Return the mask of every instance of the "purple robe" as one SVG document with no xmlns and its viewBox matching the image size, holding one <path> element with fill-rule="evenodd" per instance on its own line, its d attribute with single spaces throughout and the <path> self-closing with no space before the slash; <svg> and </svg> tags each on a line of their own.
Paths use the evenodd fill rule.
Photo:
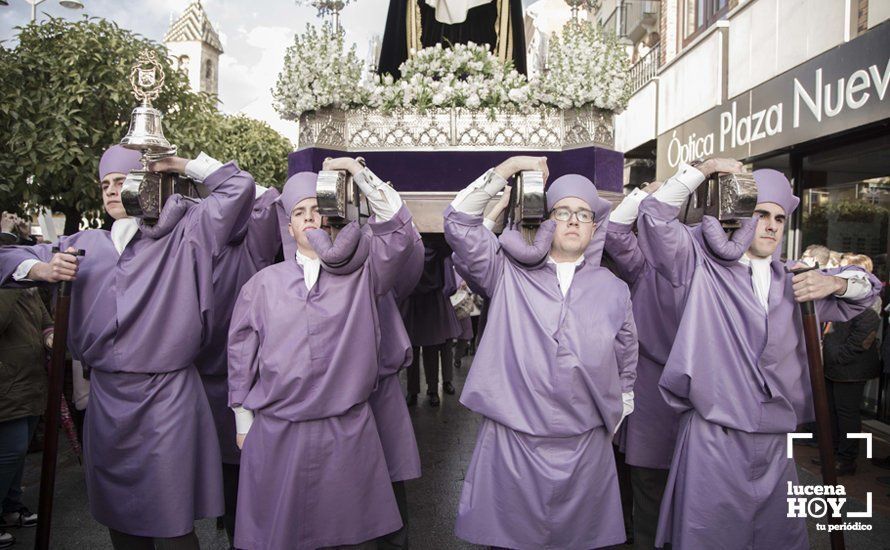
<svg viewBox="0 0 890 550">
<path fill-rule="evenodd" d="M 85 477 L 91 512 L 100 523 L 127 534 L 156 537 L 174 537 L 190 533 L 195 519 L 223 515 L 220 450 L 209 406 L 193 364 L 202 345 L 213 303 L 212 259 L 230 239 L 233 231 L 248 218 L 255 185 L 251 176 L 230 162 L 204 180 L 212 195 L 198 203 L 177 195 L 168 200 L 156 227 L 142 227 L 119 255 L 107 230 L 86 230 L 60 240 L 61 249 L 71 246 L 85 250 L 72 290 L 68 347 L 73 357 L 92 369 L 90 401 L 84 427 Z M 26 259 L 51 261 L 51 245 L 0 248 L 0 281 L 8 285 L 17 266 Z"/>
<path fill-rule="evenodd" d="M 243 286 L 233 314 L 229 338 L 229 404 L 254 411 L 255 419 L 242 448 L 235 546 L 249 549 L 284 548 L 311 549 L 360 543 L 398 530 L 402 526 L 381 444 L 368 400 L 378 380 L 377 348 L 381 330 L 376 301 L 393 289 L 417 236 L 405 206 L 389 221 L 369 224 L 373 235 L 364 235 L 373 242 L 367 260 L 352 273 L 335 275 L 322 269 L 312 290 L 306 290 L 302 268 L 293 257 L 261 271 Z"/>
<path fill-rule="evenodd" d="M 423 273 L 409 300 L 408 313 L 405 323 L 413 346 L 418 347 L 439 345 L 460 335 L 461 328 L 448 298 L 444 292 L 447 287 L 453 287 L 453 274 L 449 277 L 445 262 L 447 257 L 442 250 L 432 247 L 426 247 Z"/>
<path fill-rule="evenodd" d="M 272 187 L 256 199 L 249 219 L 214 261 L 213 274 L 213 307 L 210 319 L 209 340 L 195 360 L 208 400 L 218 435 L 223 464 L 239 464 L 241 451 L 237 447 L 234 415 L 228 404 L 227 359 L 226 346 L 232 311 L 241 287 L 258 271 L 272 264 L 278 251 L 281 247 L 275 201 L 280 193 Z"/>
<path fill-rule="evenodd" d="M 399 303 L 406 301 L 420 277 L 423 268 L 424 248 L 418 233 L 411 254 L 403 264 L 401 274 L 394 288 L 378 300 L 378 315 L 381 328 L 378 350 L 379 362 L 378 385 L 371 395 L 369 401 L 375 420 L 390 477 L 393 482 L 418 478 L 421 474 L 421 464 L 414 430 L 399 380 L 399 372 L 412 363 L 412 347 L 399 310 Z"/>
<path fill-rule="evenodd" d="M 618 434 L 621 450 L 625 455 L 626 463 L 633 466 L 657 469 L 668 469 L 671 463 L 680 415 L 667 404 L 660 392 L 658 384 L 665 363 L 672 347 L 687 287 L 673 285 L 670 280 L 659 275 L 647 258 L 657 254 L 669 253 L 665 248 L 648 249 L 649 241 L 644 237 L 638 240 L 631 225 L 609 222 L 604 251 L 615 261 L 619 276 L 630 286 L 635 320 L 639 336 L 639 358 L 634 389 L 634 410 L 625 420 Z"/>
<path fill-rule="evenodd" d="M 776 258 L 772 262 L 768 314 L 754 295 L 750 269 L 736 260 L 723 260 L 711 254 L 700 233 L 677 222 L 678 209 L 649 196 L 641 204 L 638 221 L 641 235 L 653 240 L 651 247 L 663 245 L 672 252 L 653 260 L 654 267 L 676 285 L 688 286 L 686 303 L 675 340 L 659 384 L 667 404 L 683 414 L 659 518 L 657 546 L 670 542 L 674 548 L 809 548 L 805 520 L 787 517 L 787 482 L 798 483 L 794 461 L 785 457 L 786 434 L 814 418 L 800 310 L 793 297 L 792 276 L 784 271 L 786 264 Z M 814 302 L 821 321 L 846 320 L 870 305 L 878 288 L 874 278 L 875 290 L 870 297 L 854 302 L 831 297 Z"/>
<path fill-rule="evenodd" d="M 623 543 L 625 536 L 617 477 L 611 444 L 612 434 L 622 415 L 622 393 L 632 391 L 637 354 L 636 335 L 627 285 L 599 265 L 607 222 L 597 229 L 565 299 L 560 290 L 554 264 L 544 263 L 534 268 L 523 267 L 506 256 L 496 237 L 482 225 L 482 218 L 448 208 L 445 212 L 445 235 L 455 254 L 458 271 L 469 283 L 490 298 L 489 321 L 459 401 L 484 417 L 464 483 L 456 526 L 457 536 L 472 543 L 518 549 L 555 548 L 586 549 Z"/>
</svg>

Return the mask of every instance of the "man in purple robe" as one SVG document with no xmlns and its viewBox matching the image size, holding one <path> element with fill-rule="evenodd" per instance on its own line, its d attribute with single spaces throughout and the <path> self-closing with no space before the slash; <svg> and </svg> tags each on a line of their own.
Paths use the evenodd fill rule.
<svg viewBox="0 0 890 550">
<path fill-rule="evenodd" d="M 632 393 L 637 357 L 637 340 L 628 286 L 600 265 L 610 204 L 599 197 L 593 183 L 581 175 L 566 175 L 551 183 L 546 198 L 550 219 L 542 223 L 531 247 L 518 230 L 506 230 L 499 239 L 483 225 L 482 209 L 507 183 L 506 179 L 523 170 L 546 170 L 546 159 L 539 157 L 513 157 L 480 177 L 460 193 L 445 212 L 445 235 L 454 252 L 455 267 L 471 286 L 490 300 L 488 323 L 460 399 L 464 405 L 483 416 L 474 453 L 465 478 L 456 525 L 456 536 L 476 544 L 517 549 L 555 548 L 584 549 L 620 544 L 626 540 L 611 440 L 622 418 L 632 409 Z"/>
<path fill-rule="evenodd" d="M 647 258 L 660 275 L 685 292 L 685 304 L 674 342 L 659 383 L 667 404 L 682 414 L 669 475 L 660 511 L 656 545 L 684 549 L 713 548 L 808 548 L 806 524 L 803 518 L 788 518 L 787 486 L 798 481 L 794 461 L 786 457 L 786 434 L 814 418 L 799 302 L 814 300 L 820 321 L 847 320 L 869 305 L 878 291 L 878 281 L 857 268 L 790 275 L 779 256 L 785 222 L 799 204 L 786 177 L 774 170 L 756 170 L 753 174 L 758 187 L 757 214 L 728 240 L 716 219 L 706 217 L 699 227 L 692 229 L 678 222 L 679 206 L 711 173 L 741 171 L 738 162 L 713 159 L 696 166 L 682 165 L 677 174 L 639 204 L 639 238 L 653 254 Z"/>
<path fill-rule="evenodd" d="M 380 325 L 380 338 L 378 350 L 379 369 L 377 386 L 371 395 L 369 401 L 380 438 L 387 466 L 403 524 L 403 528 L 380 539 L 377 545 L 379 549 L 408 548 L 408 514 L 405 481 L 418 478 L 421 474 L 420 458 L 413 426 L 399 380 L 399 371 L 412 365 L 413 355 L 411 343 L 400 310 L 400 305 L 405 303 L 419 279 L 423 269 L 424 249 L 420 234 L 415 232 L 415 241 L 410 255 L 402 266 L 401 274 L 392 290 L 377 300 L 377 306 Z"/>
<path fill-rule="evenodd" d="M 210 406 L 219 440 L 222 463 L 224 506 L 223 524 L 230 543 L 233 541 L 236 515 L 240 452 L 236 444 L 235 418 L 228 404 L 227 353 L 226 346 L 230 320 L 235 301 L 242 286 L 260 270 L 272 264 L 282 245 L 278 227 L 277 204 L 279 193 L 276 189 L 256 185 L 255 199 L 251 213 L 245 224 L 236 229 L 231 240 L 214 260 L 213 273 L 213 296 L 209 327 L 210 335 L 208 341 L 199 354 L 195 361 Z"/>
<path fill-rule="evenodd" d="M 306 171 L 290 177 L 278 202 L 289 221 L 289 232 L 297 249 L 291 256 L 285 246 L 286 261 L 264 269 L 244 285 L 235 306 L 229 336 L 229 404 L 235 411 L 238 443 L 242 448 L 235 547 L 255 549 L 307 549 L 360 544 L 395 531 L 402 526 L 381 442 L 368 400 L 377 383 L 379 370 L 377 353 L 382 329 L 376 303 L 393 289 L 418 238 L 409 213 L 398 194 L 359 162 L 348 158 L 325 161 L 325 170 L 348 169 L 375 213 L 364 232 L 355 222 L 342 228 L 333 244 L 322 226 L 315 195 L 317 175 Z"/>
<path fill-rule="evenodd" d="M 420 386 L 420 368 L 421 356 L 430 406 L 436 407 L 440 404 L 439 393 L 439 374 L 441 365 L 442 387 L 444 394 L 453 395 L 456 391 L 453 385 L 453 361 L 449 341 L 461 333 L 461 327 L 448 298 L 456 289 L 453 271 L 446 265 L 450 252 L 446 244 L 435 236 L 427 236 L 425 244 L 425 255 L 422 275 L 409 300 L 406 324 L 414 350 L 414 361 L 408 369 L 407 392 L 407 402 L 410 407 L 416 405 Z"/>
<path fill-rule="evenodd" d="M 658 384 L 664 364 L 671 350 L 685 297 L 685 286 L 673 286 L 670 279 L 660 275 L 648 259 L 659 253 L 660 249 L 650 250 L 651 240 L 642 235 L 638 238 L 634 231 L 640 201 L 661 186 L 660 182 L 655 182 L 642 189 L 635 190 L 610 214 L 604 252 L 614 261 L 618 274 L 630 287 L 633 305 L 633 311 L 639 335 L 639 358 L 634 389 L 634 409 L 623 424 L 618 434 L 618 440 L 626 462 L 630 467 L 630 475 L 633 494 L 633 531 L 635 548 L 650 549 L 654 547 L 660 503 L 667 479 L 676 437 L 679 414 L 668 406 L 660 393 Z"/>
<path fill-rule="evenodd" d="M 248 218 L 254 186 L 252 177 L 232 163 L 224 165 L 204 154 L 191 161 L 172 157 L 156 162 L 153 169 L 183 173 L 203 182 L 212 193 L 200 202 L 174 194 L 164 206 L 158 223 L 152 227 L 127 216 L 120 201 L 120 188 L 128 171 L 140 166 L 138 153 L 115 146 L 104 153 L 98 169 L 105 209 L 115 220 L 111 230 L 85 230 L 59 240 L 62 251 L 86 250 L 83 259 L 66 253 L 53 254 L 50 245 L 0 248 L 0 282 L 6 286 L 73 280 L 68 347 L 74 358 L 91 369 L 91 396 L 84 429 L 85 477 L 91 511 L 96 520 L 109 528 L 115 549 L 153 549 L 155 538 L 172 548 L 198 548 L 192 525 L 197 518 L 220 516 L 223 512 L 219 445 L 207 400 L 194 362 L 202 345 L 212 307 L 212 260 L 232 237 L 233 230 Z"/>
</svg>

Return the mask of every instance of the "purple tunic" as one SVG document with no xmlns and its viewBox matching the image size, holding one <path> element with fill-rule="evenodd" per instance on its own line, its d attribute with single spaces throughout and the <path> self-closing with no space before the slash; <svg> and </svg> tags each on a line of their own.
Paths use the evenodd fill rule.
<svg viewBox="0 0 890 550">
<path fill-rule="evenodd" d="M 659 385 L 668 404 L 683 415 L 660 513 L 657 546 L 670 543 L 676 548 L 808 548 L 806 524 L 802 518 L 787 518 L 787 482 L 798 482 L 794 462 L 785 456 L 786 434 L 814 417 L 799 305 L 794 301 L 791 276 L 784 271 L 786 264 L 774 258 L 767 313 L 756 298 L 749 268 L 737 261 L 720 259 L 710 253 L 700 234 L 677 222 L 678 209 L 649 196 L 641 204 L 638 225 L 656 247 L 659 241 L 674 252 L 654 260 L 654 267 L 676 284 L 688 286 L 686 306 Z M 877 291 L 856 303 L 832 297 L 815 302 L 821 321 L 845 320 L 866 308 Z"/>
<path fill-rule="evenodd" d="M 227 361 L 226 347 L 229 325 L 236 298 L 243 284 L 260 270 L 272 264 L 281 245 L 275 201 L 280 193 L 272 187 L 255 200 L 248 223 L 237 230 L 232 240 L 221 252 L 214 262 L 213 275 L 213 308 L 211 312 L 209 340 L 195 360 L 208 399 L 218 435 L 223 464 L 239 464 L 241 451 L 237 448 L 234 415 L 228 405 Z"/>
<path fill-rule="evenodd" d="M 495 236 L 482 225 L 482 217 L 459 212 L 450 207 L 445 212 L 445 235 L 456 256 L 455 264 L 468 283 L 490 298 L 489 321 L 461 397 L 461 403 L 484 417 L 464 483 L 456 526 L 457 537 L 478 544 L 518 549 L 549 548 L 591 548 L 624 543 L 625 537 L 617 478 L 611 445 L 612 433 L 622 416 L 622 392 L 632 391 L 637 354 L 636 335 L 627 285 L 599 265 L 606 227 L 599 227 L 564 299 L 560 290 L 554 265 L 545 263 L 534 269 L 521 266 L 506 257 Z"/>
<path fill-rule="evenodd" d="M 618 434 L 621 448 L 627 464 L 645 468 L 668 469 L 671 463 L 680 415 L 667 404 L 661 394 L 658 385 L 664 364 L 672 347 L 687 287 L 673 285 L 670 280 L 659 275 L 646 258 L 670 252 L 665 247 L 650 249 L 645 236 L 638 241 L 630 225 L 609 222 L 604 251 L 616 262 L 619 276 L 630 286 L 635 320 L 639 336 L 639 358 L 634 389 L 634 410 L 625 420 Z"/>
<path fill-rule="evenodd" d="M 195 518 L 220 516 L 223 512 L 220 451 L 210 411 L 197 371 L 192 366 L 201 347 L 212 304 L 212 260 L 248 216 L 255 185 L 251 177 L 229 162 L 204 180 L 212 195 L 198 203 L 175 195 L 168 202 L 156 227 L 142 227 L 119 255 L 107 230 L 86 230 L 60 240 L 61 249 L 71 246 L 85 250 L 72 291 L 68 347 L 74 358 L 92 368 L 91 397 L 85 423 L 85 475 L 91 511 L 99 522 L 123 533 L 156 537 L 178 537 L 192 531 Z M 10 285 L 12 273 L 23 260 L 32 259 L 48 262 L 52 256 L 50 245 L 0 248 L 0 281 Z"/>
<path fill-rule="evenodd" d="M 447 257 L 442 250 L 427 246 L 425 254 L 423 273 L 409 300 L 408 313 L 405 323 L 413 346 L 432 346 L 442 344 L 448 340 L 457 337 L 461 331 L 455 312 L 444 292 L 445 288 L 453 285 L 453 275 L 449 278 L 445 263 Z"/>
<path fill-rule="evenodd" d="M 255 413 L 255 420 L 243 444 L 235 546 L 249 549 L 284 548 L 310 549 L 360 543 L 397 530 L 402 526 L 379 437 L 368 400 L 378 380 L 377 348 L 381 331 L 376 301 L 394 287 L 417 236 L 404 205 L 392 220 L 369 224 L 373 233 L 371 252 L 365 263 L 349 274 L 334 275 L 322 269 L 312 290 L 306 290 L 302 267 L 292 258 L 262 270 L 243 286 L 233 314 L 229 339 L 229 405 L 241 405 Z"/>
<path fill-rule="evenodd" d="M 378 384 L 369 399 L 383 449 L 390 478 L 394 482 L 418 478 L 421 474 L 421 464 L 414 430 L 398 377 L 400 371 L 412 363 L 412 347 L 400 313 L 398 304 L 405 301 L 419 279 L 423 267 L 424 249 L 420 237 L 418 233 L 411 254 L 403 264 L 401 274 L 393 290 L 378 300 L 378 315 L 381 329 L 378 349 L 379 361 Z"/>
</svg>

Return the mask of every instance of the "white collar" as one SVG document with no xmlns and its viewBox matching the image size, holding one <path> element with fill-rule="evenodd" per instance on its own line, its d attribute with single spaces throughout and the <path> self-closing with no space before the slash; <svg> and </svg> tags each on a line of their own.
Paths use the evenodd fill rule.
<svg viewBox="0 0 890 550">
<path fill-rule="evenodd" d="M 307 256 L 303 254 L 297 249 L 295 256 L 295 258 L 299 265 L 305 265 L 309 264 L 310 265 L 320 263 L 320 259 L 316 257 L 314 259 Z"/>
<path fill-rule="evenodd" d="M 114 221 L 110 231 L 113 244 L 118 253 L 121 254 L 127 245 L 132 239 L 138 231 L 138 224 L 136 219 L 131 217 L 126 217 Z"/>
<path fill-rule="evenodd" d="M 746 253 L 741 256 L 738 262 L 748 267 L 761 266 L 766 265 L 770 265 L 772 262 L 772 257 L 764 258 L 749 257 Z"/>
<path fill-rule="evenodd" d="M 550 256 L 548 256 L 548 263 L 554 264 L 558 266 L 562 265 L 571 264 L 577 266 L 584 262 L 584 258 L 583 254 L 573 261 L 562 262 L 558 262 Z"/>
<path fill-rule="evenodd" d="M 307 290 L 311 290 L 314 286 L 319 278 L 321 262 L 319 258 L 314 259 L 302 254 L 298 249 L 295 256 L 295 258 L 298 264 L 303 268 L 304 282 Z"/>
</svg>

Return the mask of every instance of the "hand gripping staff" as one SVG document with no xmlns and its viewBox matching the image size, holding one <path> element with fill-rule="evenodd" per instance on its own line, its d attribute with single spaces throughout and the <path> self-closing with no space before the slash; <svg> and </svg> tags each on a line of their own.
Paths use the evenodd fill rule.
<svg viewBox="0 0 890 550">
<path fill-rule="evenodd" d="M 823 485 L 837 485 L 837 476 L 832 441 L 831 423 L 823 365 L 820 332 L 813 301 L 799 303 L 801 310 L 813 399 L 816 423 L 816 432 L 820 457 Z M 830 532 L 831 550 L 845 550 L 843 531 L 836 529 Z M 788 271 L 795 276 L 808 271 L 819 269 L 818 264 L 814 267 L 804 267 Z M 839 525 L 842 518 L 834 518 L 830 513 L 828 519 L 831 524 Z"/>
<path fill-rule="evenodd" d="M 35 550 L 49 550 L 49 544 L 58 450 L 58 436 L 61 408 L 62 390 L 64 378 L 71 289 L 71 281 L 61 281 L 57 291 L 55 305 L 53 346 L 49 373 L 47 405 L 44 417 L 45 425 L 45 437 L 42 461 L 38 511 L 38 520 L 35 539 Z M 75 256 L 85 256 L 84 250 L 69 253 Z M 53 253 L 61 252 L 58 247 L 53 247 Z"/>
</svg>

